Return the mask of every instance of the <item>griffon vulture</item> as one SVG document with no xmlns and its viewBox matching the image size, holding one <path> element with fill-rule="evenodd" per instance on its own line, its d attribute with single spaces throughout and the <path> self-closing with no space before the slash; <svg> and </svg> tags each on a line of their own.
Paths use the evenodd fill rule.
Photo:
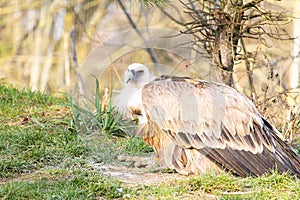
<svg viewBox="0 0 300 200">
<path fill-rule="evenodd" d="M 139 132 L 146 143 L 153 147 L 161 164 L 183 174 L 204 173 L 211 169 L 217 171 L 226 170 L 236 175 L 244 177 L 251 175 L 258 176 L 275 169 L 280 173 L 288 171 L 294 175 L 300 176 L 300 164 L 299 157 L 289 145 L 285 143 L 277 129 L 266 121 L 249 99 L 232 88 L 222 84 L 184 77 L 166 76 L 154 77 L 147 67 L 141 64 L 136 63 L 129 65 L 124 77 L 124 86 L 115 99 L 115 107 L 126 116 L 133 118 L 137 116 L 139 120 Z"/>
</svg>

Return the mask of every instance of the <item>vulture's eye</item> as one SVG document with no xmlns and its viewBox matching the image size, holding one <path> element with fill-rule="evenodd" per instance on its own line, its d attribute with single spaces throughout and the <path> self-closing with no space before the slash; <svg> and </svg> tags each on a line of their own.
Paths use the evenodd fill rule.
<svg viewBox="0 0 300 200">
<path fill-rule="evenodd" d="M 144 74 L 144 70 L 138 70 L 140 71 L 136 71 L 136 76 L 138 77 L 143 75 Z"/>
</svg>

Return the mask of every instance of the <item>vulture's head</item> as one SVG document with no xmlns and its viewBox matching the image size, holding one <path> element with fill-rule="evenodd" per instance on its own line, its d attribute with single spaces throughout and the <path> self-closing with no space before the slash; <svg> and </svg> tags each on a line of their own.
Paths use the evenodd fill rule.
<svg viewBox="0 0 300 200">
<path fill-rule="evenodd" d="M 145 65 L 138 63 L 134 63 L 130 65 L 129 65 L 124 75 L 124 81 L 125 85 L 129 86 L 140 87 L 146 84 L 152 80 L 153 80 L 154 77 L 147 67 Z"/>
</svg>

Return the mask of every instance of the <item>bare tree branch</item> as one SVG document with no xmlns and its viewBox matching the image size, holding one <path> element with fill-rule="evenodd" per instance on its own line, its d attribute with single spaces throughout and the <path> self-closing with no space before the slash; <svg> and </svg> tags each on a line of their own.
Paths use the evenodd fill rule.
<svg viewBox="0 0 300 200">
<path fill-rule="evenodd" d="M 71 41 L 72 45 L 72 51 L 71 49 L 73 63 L 74 65 L 77 76 L 78 82 L 79 94 L 84 94 L 84 86 L 81 74 L 80 73 L 79 64 L 78 66 L 77 52 L 75 31 L 73 29 L 70 34 Z"/>
<path fill-rule="evenodd" d="M 155 64 L 158 64 L 159 62 L 152 48 L 149 47 L 150 45 L 147 39 L 145 39 L 134 22 L 131 17 L 129 13 L 127 11 L 125 7 L 125 6 L 121 0 L 118 0 L 118 2 L 127 18 L 130 24 L 136 32 L 141 38 L 146 46 L 146 50 L 150 56 L 152 60 Z"/>
<path fill-rule="evenodd" d="M 253 0 L 246 3 L 242 0 L 199 0 L 201 1 L 189 0 L 185 1 L 181 0 L 179 1 L 184 9 L 184 13 L 189 16 L 189 19 L 185 21 L 181 21 L 164 11 L 165 15 L 178 24 L 179 24 L 185 28 L 180 32 L 184 34 L 189 34 L 193 36 L 198 44 L 201 44 L 201 47 L 205 49 L 212 59 L 212 63 L 219 68 L 223 75 L 223 82 L 229 85 L 233 85 L 233 80 L 232 75 L 235 65 L 234 61 L 243 59 L 245 61 L 249 79 L 249 82 L 252 92 L 254 89 L 252 85 L 253 81 L 251 77 L 250 66 L 248 62 L 249 57 L 252 54 L 241 56 L 243 54 L 247 54 L 243 38 L 254 39 L 259 41 L 266 46 L 268 46 L 267 39 L 285 40 L 289 40 L 293 39 L 287 33 L 284 29 L 283 26 L 290 23 L 286 14 L 282 12 L 278 13 L 274 11 L 270 11 L 266 10 L 260 5 L 264 0 Z"/>
</svg>

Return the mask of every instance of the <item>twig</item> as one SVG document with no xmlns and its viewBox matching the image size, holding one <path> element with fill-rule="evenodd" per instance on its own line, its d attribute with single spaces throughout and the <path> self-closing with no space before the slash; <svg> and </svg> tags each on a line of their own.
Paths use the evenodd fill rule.
<svg viewBox="0 0 300 200">
<path fill-rule="evenodd" d="M 251 95 L 253 101 L 253 96 L 255 92 L 255 90 L 253 82 L 253 71 L 251 69 L 249 59 L 247 55 L 247 51 L 245 46 L 243 38 L 241 38 L 241 45 L 244 52 L 244 55 L 246 55 L 246 58 L 244 59 L 247 71 L 248 79 L 250 87 Z"/>
<path fill-rule="evenodd" d="M 76 45 L 76 41 L 75 30 L 73 29 L 70 34 L 72 45 L 72 58 L 75 68 L 75 69 L 77 76 L 78 80 L 79 94 L 84 94 L 84 86 L 81 74 L 80 73 L 78 62 L 77 55 Z"/>
<path fill-rule="evenodd" d="M 127 18 L 129 22 L 132 27 L 140 37 L 143 41 L 146 46 L 146 48 L 145 48 L 154 63 L 157 64 L 159 63 L 157 58 L 152 48 L 148 47 L 151 45 L 149 45 L 149 41 L 146 40 L 141 33 L 136 25 L 133 21 L 130 15 L 127 11 L 122 1 L 123 0 L 118 0 L 118 2 Z"/>
</svg>

